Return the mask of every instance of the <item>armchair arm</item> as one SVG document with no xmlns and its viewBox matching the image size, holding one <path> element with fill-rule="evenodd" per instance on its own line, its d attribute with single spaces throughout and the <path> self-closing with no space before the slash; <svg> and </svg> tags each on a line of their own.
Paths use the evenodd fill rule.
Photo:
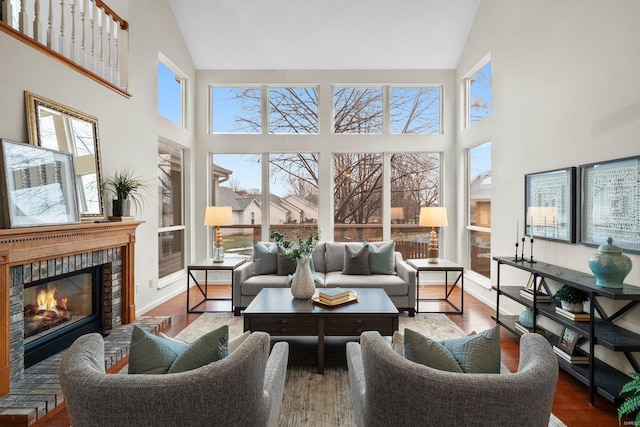
<svg viewBox="0 0 640 427">
<path fill-rule="evenodd" d="M 361 347 L 359 343 L 353 342 L 348 342 L 346 349 L 350 389 L 354 419 L 357 426 L 364 426 L 364 416 L 366 403 L 365 398 L 366 389 L 365 376 L 362 358 Z"/>
<path fill-rule="evenodd" d="M 264 391 L 270 401 L 271 411 L 269 417 L 269 426 L 277 426 L 281 412 L 283 401 L 285 383 L 288 360 L 289 346 L 287 342 L 279 342 L 274 345 L 266 365 L 264 385 Z"/>
<path fill-rule="evenodd" d="M 416 286 L 417 270 L 404 261 L 401 254 L 399 252 L 395 252 L 395 258 L 396 272 L 400 278 L 402 278 L 408 285 L 408 297 L 410 305 L 414 306 L 416 301 Z"/>
<path fill-rule="evenodd" d="M 239 267 L 235 269 L 233 273 L 234 275 L 234 286 L 232 298 L 234 307 L 241 305 L 241 297 L 242 293 L 241 290 L 243 282 L 253 275 L 254 271 L 254 263 L 251 261 L 243 264 Z"/>
</svg>

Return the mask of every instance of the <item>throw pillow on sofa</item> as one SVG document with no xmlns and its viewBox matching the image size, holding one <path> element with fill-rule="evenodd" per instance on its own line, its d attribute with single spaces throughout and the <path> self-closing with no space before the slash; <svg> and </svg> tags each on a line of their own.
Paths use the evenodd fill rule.
<svg viewBox="0 0 640 427">
<path fill-rule="evenodd" d="M 222 359 L 228 355 L 228 326 L 226 325 L 209 332 L 190 343 L 183 343 L 178 340 L 159 337 L 134 325 L 132 333 L 132 337 L 129 354 L 129 374 L 160 374 L 182 372 L 194 369 Z"/>
<path fill-rule="evenodd" d="M 295 259 L 291 259 L 283 258 L 282 255 L 285 251 L 279 247 L 277 249 L 277 274 L 283 276 L 295 273 L 297 265 L 297 261 Z"/>
<path fill-rule="evenodd" d="M 349 245 L 345 245 L 344 260 L 344 266 L 342 274 L 349 275 L 370 275 L 371 273 L 369 265 L 369 252 L 368 245 L 363 245 L 359 250 L 352 249 Z"/>
<path fill-rule="evenodd" d="M 266 245 L 262 242 L 255 242 L 253 248 L 253 271 L 254 275 L 258 275 L 275 274 L 277 270 L 277 245 Z"/>
<path fill-rule="evenodd" d="M 453 372 L 478 373 L 494 373 L 499 374 L 501 366 L 500 333 L 499 326 L 497 325 L 492 328 L 476 334 L 463 337 L 445 340 L 438 342 L 410 329 L 406 328 L 404 332 L 404 357 L 415 362 L 437 369 Z"/>
<path fill-rule="evenodd" d="M 363 243 L 369 247 L 369 262 L 371 275 L 372 274 L 395 275 L 395 244 L 394 240 L 377 247 L 373 244 L 365 242 Z"/>
</svg>

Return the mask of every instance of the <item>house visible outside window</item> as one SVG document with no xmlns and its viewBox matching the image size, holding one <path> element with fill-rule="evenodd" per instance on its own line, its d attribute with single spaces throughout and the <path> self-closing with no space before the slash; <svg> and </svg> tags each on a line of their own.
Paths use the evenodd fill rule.
<svg viewBox="0 0 640 427">
<path fill-rule="evenodd" d="M 166 143 L 160 141 L 158 151 L 158 196 L 159 222 L 158 226 L 159 272 L 159 278 L 162 279 L 176 273 L 183 271 L 185 267 L 185 236 L 184 203 L 183 162 L 183 150 Z"/>
<path fill-rule="evenodd" d="M 186 78 L 176 67 L 172 65 L 168 59 L 161 57 L 158 61 L 158 111 L 160 115 L 170 120 L 178 126 L 184 126 L 185 120 L 185 92 Z"/>
<path fill-rule="evenodd" d="M 491 244 L 491 142 L 489 141 L 467 150 L 467 192 L 468 196 L 467 227 L 469 269 L 485 277 L 490 278 Z"/>
<path fill-rule="evenodd" d="M 492 62 L 488 59 L 483 61 L 477 70 L 473 71 L 465 80 L 466 100 L 466 126 L 469 127 L 479 122 L 490 115 L 492 111 Z"/>
</svg>

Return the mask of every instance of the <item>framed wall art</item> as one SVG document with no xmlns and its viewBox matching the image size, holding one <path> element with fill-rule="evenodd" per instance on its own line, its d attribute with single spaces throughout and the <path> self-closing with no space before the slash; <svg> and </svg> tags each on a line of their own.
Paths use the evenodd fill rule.
<svg viewBox="0 0 640 427">
<path fill-rule="evenodd" d="M 535 173 L 525 175 L 525 234 L 530 237 L 572 243 L 576 241 L 575 221 L 576 213 L 576 167 L 567 168 Z"/>
<path fill-rule="evenodd" d="M 77 203 L 73 159 L 71 154 L 18 142 L 2 139 L 0 154 L 0 194 L 3 206 L 0 217 L 3 227 L 9 228 L 76 223 L 80 221 Z"/>
<path fill-rule="evenodd" d="M 629 252 L 640 253 L 640 156 L 626 158 L 588 164 L 579 166 L 581 187 L 580 194 L 580 243 L 589 246 L 598 246 L 604 244 L 610 236 L 613 240 L 614 244 Z"/>
</svg>

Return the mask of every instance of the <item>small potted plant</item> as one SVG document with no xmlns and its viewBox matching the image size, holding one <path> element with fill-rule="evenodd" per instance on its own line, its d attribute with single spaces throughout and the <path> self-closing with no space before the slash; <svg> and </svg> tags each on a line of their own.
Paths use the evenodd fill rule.
<svg viewBox="0 0 640 427">
<path fill-rule="evenodd" d="M 113 200 L 112 213 L 114 217 L 126 217 L 131 216 L 130 206 L 133 201 L 136 211 L 141 208 L 144 203 L 144 193 L 147 189 L 146 182 L 134 176 L 133 172 L 129 169 L 125 169 L 120 171 L 116 171 L 112 177 L 106 179 L 104 183 L 105 189 L 113 193 L 115 197 Z"/>
<path fill-rule="evenodd" d="M 588 300 L 588 296 L 586 292 L 571 286 L 567 285 L 563 285 L 554 295 L 554 299 L 560 301 L 562 308 L 570 312 L 579 313 L 583 311 L 583 306 L 584 302 Z"/>
<path fill-rule="evenodd" d="M 630 375 L 634 378 L 625 384 L 624 384 L 619 394 L 620 397 L 624 397 L 624 401 L 618 408 L 618 419 L 620 425 L 623 416 L 634 416 L 636 420 L 631 423 L 634 425 L 640 425 L 640 373 L 635 372 Z"/>
</svg>

